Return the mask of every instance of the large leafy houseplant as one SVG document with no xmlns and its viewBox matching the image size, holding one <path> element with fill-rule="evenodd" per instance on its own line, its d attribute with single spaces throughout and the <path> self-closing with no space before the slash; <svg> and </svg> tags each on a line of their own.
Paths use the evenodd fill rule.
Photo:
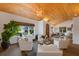
<svg viewBox="0 0 79 59">
<path fill-rule="evenodd" d="M 4 48 L 8 48 L 9 42 L 10 40 L 9 39 L 13 36 L 17 34 L 19 30 L 20 30 L 18 25 L 17 25 L 16 21 L 10 21 L 10 23 L 6 24 L 4 24 L 4 30 L 1 35 L 2 35 L 2 47 Z"/>
</svg>

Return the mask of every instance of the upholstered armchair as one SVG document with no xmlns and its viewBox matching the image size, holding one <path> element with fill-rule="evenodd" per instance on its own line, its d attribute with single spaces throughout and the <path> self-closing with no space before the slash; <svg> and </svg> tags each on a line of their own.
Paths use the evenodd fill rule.
<svg viewBox="0 0 79 59">
<path fill-rule="evenodd" d="M 56 48 L 62 49 L 66 49 L 72 46 L 72 40 L 68 38 L 62 38 L 64 39 L 59 38 L 61 39 L 54 39 L 54 44 L 58 47 Z"/>
<path fill-rule="evenodd" d="M 33 44 L 33 42 L 28 40 L 29 39 L 20 39 L 18 40 L 19 46 L 21 51 L 28 51 L 32 50 Z"/>
</svg>

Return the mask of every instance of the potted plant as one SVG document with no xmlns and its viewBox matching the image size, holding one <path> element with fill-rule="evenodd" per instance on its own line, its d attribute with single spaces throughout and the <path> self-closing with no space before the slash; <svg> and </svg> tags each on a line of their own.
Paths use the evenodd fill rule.
<svg viewBox="0 0 79 59">
<path fill-rule="evenodd" d="M 9 47 L 10 43 L 9 41 L 11 41 L 9 39 L 13 36 L 17 34 L 19 30 L 19 26 L 17 25 L 15 21 L 10 21 L 10 23 L 6 24 L 4 24 L 4 30 L 1 34 L 2 38 L 2 42 L 1 45 L 3 49 L 5 49 Z"/>
</svg>

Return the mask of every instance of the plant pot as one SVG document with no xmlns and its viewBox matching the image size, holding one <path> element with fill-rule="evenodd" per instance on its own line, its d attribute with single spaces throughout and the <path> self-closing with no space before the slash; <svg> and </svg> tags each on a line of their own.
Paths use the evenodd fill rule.
<svg viewBox="0 0 79 59">
<path fill-rule="evenodd" d="M 5 49 L 9 48 L 10 44 L 11 43 L 3 42 L 2 41 L 1 46 L 4 50 Z"/>
</svg>

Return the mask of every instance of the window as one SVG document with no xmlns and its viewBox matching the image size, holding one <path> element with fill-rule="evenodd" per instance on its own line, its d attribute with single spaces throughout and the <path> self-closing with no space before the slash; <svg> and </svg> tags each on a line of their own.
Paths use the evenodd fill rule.
<svg viewBox="0 0 79 59">
<path fill-rule="evenodd" d="M 66 27 L 59 27 L 59 31 L 62 33 L 65 33 L 66 31 Z"/>
<path fill-rule="evenodd" d="M 34 26 L 20 26 L 21 30 L 21 34 L 22 33 L 25 35 L 34 35 Z"/>
</svg>

